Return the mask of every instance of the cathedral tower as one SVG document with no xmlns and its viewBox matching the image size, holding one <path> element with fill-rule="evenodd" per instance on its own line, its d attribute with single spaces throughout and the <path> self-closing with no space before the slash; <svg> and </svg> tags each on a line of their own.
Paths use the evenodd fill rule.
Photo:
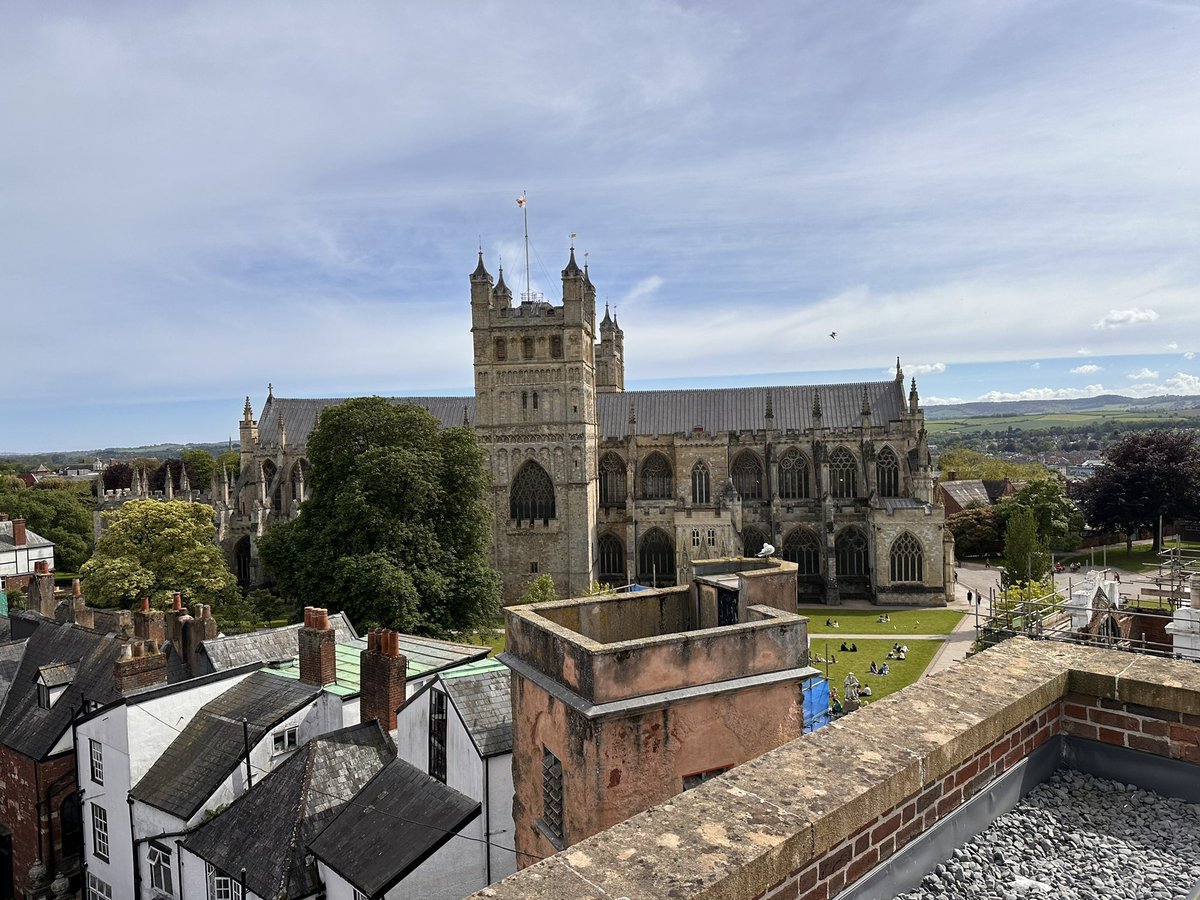
<svg viewBox="0 0 1200 900">
<path fill-rule="evenodd" d="M 558 306 L 527 290 L 515 306 L 502 269 L 495 284 L 484 266 L 482 252 L 470 278 L 476 402 L 475 427 L 488 453 L 493 480 L 495 566 L 504 576 L 505 597 L 521 597 L 531 579 L 543 574 L 552 575 L 559 596 L 575 596 L 587 591 L 594 577 L 595 513 L 597 500 L 596 459 L 595 291 L 586 272 L 577 265 L 573 247 L 562 275 L 562 303 Z"/>
<path fill-rule="evenodd" d="M 600 342 L 596 348 L 596 381 L 597 391 L 603 393 L 624 391 L 623 339 L 624 335 L 615 318 L 611 316 L 606 302 L 605 315 L 600 325 Z"/>
</svg>

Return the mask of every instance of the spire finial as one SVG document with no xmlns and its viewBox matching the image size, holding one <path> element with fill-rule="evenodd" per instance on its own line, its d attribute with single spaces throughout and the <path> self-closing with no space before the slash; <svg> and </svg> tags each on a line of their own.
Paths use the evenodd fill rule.
<svg viewBox="0 0 1200 900">
<path fill-rule="evenodd" d="M 773 420 L 774 416 L 773 411 L 773 391 L 768 391 L 766 397 L 766 406 L 764 415 L 764 419 Z"/>
<path fill-rule="evenodd" d="M 470 424 L 468 414 L 468 408 L 465 404 L 463 407 L 463 419 L 462 423 L 464 427 L 469 427 Z"/>
<path fill-rule="evenodd" d="M 862 398 L 861 413 L 865 418 L 871 414 L 871 409 L 869 399 L 867 386 L 864 383 L 863 387 Z"/>
<path fill-rule="evenodd" d="M 903 379 L 903 371 L 901 365 L 901 361 L 899 356 L 897 356 L 896 361 L 896 380 L 902 383 Z"/>
<path fill-rule="evenodd" d="M 273 384 L 269 382 L 268 385 L 268 399 L 273 399 Z"/>
<path fill-rule="evenodd" d="M 819 393 L 819 390 L 814 390 L 812 410 L 812 415 L 814 419 L 818 419 L 822 418 L 822 411 Z"/>
<path fill-rule="evenodd" d="M 250 397 L 247 395 L 245 399 L 244 410 L 244 420 L 248 422 L 252 420 L 253 416 L 253 412 Z"/>
<path fill-rule="evenodd" d="M 629 416 L 628 421 L 630 425 L 636 424 L 637 419 L 636 415 L 635 406 L 633 402 L 631 401 L 629 409 Z"/>
</svg>

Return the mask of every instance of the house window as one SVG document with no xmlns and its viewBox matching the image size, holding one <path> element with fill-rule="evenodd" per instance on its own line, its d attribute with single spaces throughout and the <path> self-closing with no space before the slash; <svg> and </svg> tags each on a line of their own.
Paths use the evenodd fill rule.
<svg viewBox="0 0 1200 900">
<path fill-rule="evenodd" d="M 543 748 L 542 786 L 543 808 L 540 824 L 555 845 L 561 848 L 563 844 L 563 772 L 561 762 L 550 750 Z"/>
<path fill-rule="evenodd" d="M 86 900 L 112 900 L 113 895 L 111 886 L 95 876 L 94 874 L 89 872 L 87 880 L 87 896 Z"/>
<path fill-rule="evenodd" d="M 701 533 L 699 529 L 693 529 L 692 534 L 692 546 L 695 548 L 699 548 L 702 543 L 701 537 Z"/>
<path fill-rule="evenodd" d="M 109 846 L 107 814 L 104 808 L 93 802 L 91 808 L 93 831 L 93 852 L 98 859 L 108 862 L 109 858 Z"/>
<path fill-rule="evenodd" d="M 689 790 L 728 771 L 728 767 L 721 767 L 683 776 L 683 786 L 684 790 Z"/>
<path fill-rule="evenodd" d="M 242 886 L 239 882 L 227 876 L 215 876 L 213 879 L 211 896 L 212 900 L 243 900 Z"/>
<path fill-rule="evenodd" d="M 890 554 L 890 577 L 892 582 L 921 582 L 923 578 L 923 553 L 919 541 L 910 534 L 905 533 L 893 543 Z"/>
<path fill-rule="evenodd" d="M 530 561 L 530 574 L 538 574 L 539 570 L 539 563 L 536 561 Z"/>
<path fill-rule="evenodd" d="M 563 358 L 563 345 L 561 336 L 553 336 L 551 339 L 551 354 L 552 358 L 559 359 Z"/>
<path fill-rule="evenodd" d="M 715 547 L 716 543 L 716 530 L 712 528 L 708 528 L 706 537 L 708 547 Z"/>
<path fill-rule="evenodd" d="M 39 681 L 37 685 L 37 695 L 39 707 L 43 709 L 50 709 L 51 705 L 50 688 L 44 683 Z"/>
<path fill-rule="evenodd" d="M 444 783 L 446 779 L 447 757 L 446 749 L 448 712 L 446 695 L 440 691 L 431 690 L 429 733 L 429 775 Z"/>
<path fill-rule="evenodd" d="M 298 728 L 296 725 L 276 731 L 273 735 L 273 755 L 276 755 L 292 751 L 298 746 Z"/>
<path fill-rule="evenodd" d="M 370 900 L 369 896 L 355 888 L 353 890 L 353 900 Z"/>
<path fill-rule="evenodd" d="M 91 780 L 98 785 L 103 785 L 104 767 L 103 768 L 102 744 L 94 739 L 90 739 L 89 743 L 90 749 L 90 762 Z"/>
<path fill-rule="evenodd" d="M 168 895 L 173 895 L 172 867 L 171 865 L 172 853 L 168 848 L 157 842 L 151 840 L 148 851 L 148 859 L 151 887 Z"/>
</svg>

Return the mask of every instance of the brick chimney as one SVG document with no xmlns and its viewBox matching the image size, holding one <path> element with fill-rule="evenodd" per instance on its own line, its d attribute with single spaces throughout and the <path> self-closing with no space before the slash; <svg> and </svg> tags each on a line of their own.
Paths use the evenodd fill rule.
<svg viewBox="0 0 1200 900">
<path fill-rule="evenodd" d="M 298 637 L 301 682 L 319 686 L 332 683 L 336 680 L 335 656 L 335 633 L 330 625 L 327 608 L 305 607 L 304 622 Z"/>
<path fill-rule="evenodd" d="M 217 634 L 217 624 L 211 613 L 211 607 L 206 604 L 195 604 L 192 609 L 193 613 L 191 617 L 181 616 L 178 620 L 181 625 L 183 644 L 183 655 L 193 677 L 206 673 L 200 671 L 199 662 L 199 655 L 203 642 L 215 638 Z"/>
<path fill-rule="evenodd" d="M 23 518 L 18 517 L 13 519 L 12 524 L 12 529 L 13 543 L 14 547 L 23 547 L 26 543 L 26 524 Z"/>
<path fill-rule="evenodd" d="M 50 620 L 54 620 L 57 602 L 54 596 L 54 576 L 50 570 L 48 561 L 39 560 L 34 563 L 34 572 L 28 585 L 27 608 Z"/>
<path fill-rule="evenodd" d="M 86 601 L 82 593 L 81 583 L 79 579 L 72 579 L 72 591 L 69 601 L 69 622 L 89 629 L 94 627 L 94 612 L 86 605 Z"/>
<path fill-rule="evenodd" d="M 133 617 L 134 636 L 144 641 L 151 640 L 159 644 L 165 640 L 165 625 L 163 612 L 152 608 L 148 598 L 142 597 L 139 606 L 134 612 Z"/>
<path fill-rule="evenodd" d="M 171 608 L 165 613 L 165 638 L 172 643 L 176 649 L 182 653 L 183 647 L 183 633 L 180 619 L 187 615 L 187 611 L 183 606 L 180 592 L 174 592 Z"/>
<path fill-rule="evenodd" d="M 156 640 L 135 640 L 122 646 L 119 657 L 114 664 L 114 684 L 117 690 L 123 694 L 133 690 L 167 683 L 167 670 L 166 657 Z"/>
<path fill-rule="evenodd" d="M 368 647 L 360 653 L 361 719 L 364 723 L 375 718 L 387 732 L 397 728 L 397 710 L 405 702 L 407 658 L 399 652 L 399 633 L 390 630 L 372 629 L 368 634 Z"/>
</svg>

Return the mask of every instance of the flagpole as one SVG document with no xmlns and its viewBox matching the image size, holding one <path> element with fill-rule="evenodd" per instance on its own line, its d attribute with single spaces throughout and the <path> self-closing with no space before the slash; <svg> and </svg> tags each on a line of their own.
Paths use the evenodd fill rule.
<svg viewBox="0 0 1200 900">
<path fill-rule="evenodd" d="M 526 272 L 526 290 L 524 300 L 532 301 L 530 275 L 529 248 L 528 221 L 527 201 L 522 203 L 522 208 L 524 215 L 524 241 Z M 527 194 L 523 189 L 522 200 L 526 200 Z"/>
</svg>

